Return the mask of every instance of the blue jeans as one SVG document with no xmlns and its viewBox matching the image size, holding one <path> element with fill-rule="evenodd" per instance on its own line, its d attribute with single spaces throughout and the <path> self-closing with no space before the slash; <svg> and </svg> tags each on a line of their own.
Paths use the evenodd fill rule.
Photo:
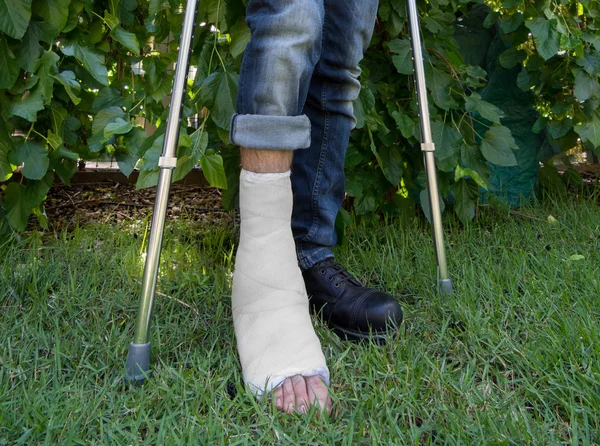
<svg viewBox="0 0 600 446">
<path fill-rule="evenodd" d="M 292 184 L 294 195 L 292 225 L 300 268 L 307 269 L 320 261 L 333 256 L 331 248 L 336 244 L 335 220 L 344 196 L 344 161 L 350 132 L 355 126 L 353 103 L 360 91 L 358 64 L 362 58 L 372 36 L 378 4 L 378 0 L 250 0 L 247 9 L 247 23 L 251 30 L 251 40 L 246 48 L 240 73 L 236 115 L 232 118 L 231 143 L 254 149 L 296 150 L 292 168 Z"/>
</svg>

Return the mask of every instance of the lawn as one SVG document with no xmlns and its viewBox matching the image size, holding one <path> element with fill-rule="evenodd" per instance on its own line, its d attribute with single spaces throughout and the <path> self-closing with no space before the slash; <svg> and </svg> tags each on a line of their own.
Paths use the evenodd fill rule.
<svg viewBox="0 0 600 446">
<path fill-rule="evenodd" d="M 362 280 L 396 295 L 403 305 L 406 317 L 399 336 L 383 346 L 342 342 L 319 321 L 315 321 L 331 371 L 335 413 L 331 416 L 278 414 L 267 400 L 258 402 L 244 390 L 235 349 L 229 298 L 235 239 L 234 228 L 222 224 L 203 224 L 182 218 L 168 222 L 164 244 L 158 298 L 153 321 L 153 368 L 150 380 L 143 386 L 133 387 L 123 382 L 125 356 L 133 333 L 148 220 L 111 225 L 93 224 L 67 231 L 30 232 L 0 244 L 0 444 L 114 444 L 454 444 L 600 444 L 600 208 L 595 197 L 553 199 L 513 212 L 479 209 L 478 220 L 467 228 L 445 217 L 448 260 L 456 294 L 448 299 L 434 292 L 435 265 L 429 226 L 424 221 L 403 225 L 397 221 L 378 228 L 350 227 L 347 246 L 338 248 L 337 258 Z"/>
</svg>

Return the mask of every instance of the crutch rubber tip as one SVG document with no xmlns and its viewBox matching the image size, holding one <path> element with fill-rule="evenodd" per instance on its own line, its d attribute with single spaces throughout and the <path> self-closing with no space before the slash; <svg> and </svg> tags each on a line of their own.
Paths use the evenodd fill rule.
<svg viewBox="0 0 600 446">
<path fill-rule="evenodd" d="M 149 374 L 150 362 L 150 354 L 151 348 L 150 343 L 142 344 L 137 344 L 131 343 L 126 364 L 126 381 L 133 383 L 141 383 L 145 381 Z"/>
<path fill-rule="evenodd" d="M 449 279 L 445 279 L 440 281 L 439 285 L 440 287 L 440 291 L 441 291 L 443 295 L 450 296 L 453 294 L 453 288 L 452 281 Z"/>
</svg>

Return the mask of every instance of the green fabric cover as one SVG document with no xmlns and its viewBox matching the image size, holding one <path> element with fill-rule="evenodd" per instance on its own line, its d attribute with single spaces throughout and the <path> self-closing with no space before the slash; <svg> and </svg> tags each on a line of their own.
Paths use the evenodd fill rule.
<svg viewBox="0 0 600 446">
<path fill-rule="evenodd" d="M 484 28 L 483 23 L 490 10 L 486 5 L 474 5 L 467 14 L 457 20 L 455 36 L 466 64 L 481 66 L 488 74 L 488 84 L 478 92 L 482 98 L 500 108 L 506 115 L 500 122 L 510 129 L 520 150 L 513 150 L 518 164 L 514 166 L 500 166 L 489 163 L 491 178 L 491 193 L 512 206 L 518 206 L 524 200 L 530 200 L 534 195 L 537 188 L 540 167 L 538 155 L 544 146 L 548 144 L 544 132 L 537 134 L 533 133 L 532 128 L 539 115 L 534 109 L 531 94 L 520 89 L 517 84 L 517 77 L 521 69 L 520 64 L 511 69 L 503 68 L 498 59 L 500 54 L 510 47 L 510 42 L 504 40 L 497 26 L 488 29 Z M 475 130 L 481 137 L 485 134 L 487 127 L 476 122 Z M 473 116 L 480 121 L 486 121 L 479 116 Z"/>
</svg>

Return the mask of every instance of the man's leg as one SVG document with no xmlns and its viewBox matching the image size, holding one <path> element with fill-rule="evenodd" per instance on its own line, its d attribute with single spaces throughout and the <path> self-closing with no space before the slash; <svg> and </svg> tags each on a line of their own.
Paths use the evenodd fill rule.
<svg viewBox="0 0 600 446">
<path fill-rule="evenodd" d="M 231 141 L 241 146 L 240 206 L 241 230 L 233 281 L 232 308 L 238 348 L 245 382 L 258 394 L 272 391 L 278 408 L 287 411 L 305 411 L 315 403 L 328 410 L 331 404 L 326 384 L 329 374 L 319 342 L 311 323 L 305 286 L 297 262 L 291 227 L 291 217 L 293 202 L 289 170 L 294 151 L 308 146 L 310 142 L 310 121 L 301 112 L 311 75 L 319 54 L 323 16 L 322 0 L 250 0 L 246 18 L 252 33 L 252 39 L 246 50 L 241 70 L 238 100 L 238 114 L 232 120 Z"/>
<path fill-rule="evenodd" d="M 358 97 L 360 90 L 358 65 L 370 41 L 375 21 L 378 2 L 374 0 L 324 0 L 325 10 L 321 57 L 314 70 L 304 111 L 310 119 L 312 128 L 310 148 L 297 153 L 293 160 L 292 179 L 294 194 L 294 208 L 292 224 L 299 262 L 304 274 L 313 309 L 323 312 L 324 318 L 340 332 L 350 337 L 367 337 L 370 331 L 377 333 L 386 333 L 388 319 L 397 325 L 402 321 L 402 313 L 400 307 L 391 296 L 363 287 L 336 263 L 324 260 L 333 258 L 332 248 L 336 242 L 334 223 L 344 196 L 344 161 L 350 132 L 354 127 L 353 101 Z"/>
</svg>

